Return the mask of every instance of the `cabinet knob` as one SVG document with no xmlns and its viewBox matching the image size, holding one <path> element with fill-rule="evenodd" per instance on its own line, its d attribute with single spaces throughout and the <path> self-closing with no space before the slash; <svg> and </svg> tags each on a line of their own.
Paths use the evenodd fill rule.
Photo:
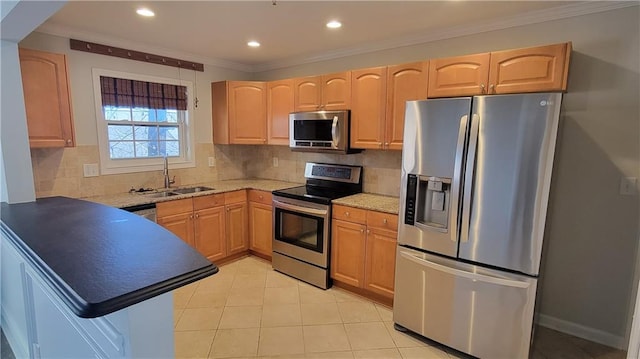
<svg viewBox="0 0 640 359">
<path fill-rule="evenodd" d="M 347 210 L 347 212 L 345 212 L 345 216 L 348 216 L 346 217 L 350 216 L 350 214 Z"/>
<path fill-rule="evenodd" d="M 382 142 L 379 142 L 378 145 L 381 149 L 383 144 Z"/>
<path fill-rule="evenodd" d="M 263 196 L 261 195 L 259 195 L 259 199 L 262 200 L 263 198 Z"/>
<path fill-rule="evenodd" d="M 480 84 L 481 93 L 483 93 L 484 95 L 485 91 L 485 86 L 484 84 Z"/>
<path fill-rule="evenodd" d="M 389 143 L 387 142 L 383 144 L 386 146 L 384 147 L 388 147 L 389 145 Z"/>
<path fill-rule="evenodd" d="M 360 229 L 360 232 L 363 233 L 364 233 L 364 229 Z"/>
<path fill-rule="evenodd" d="M 72 142 L 72 140 L 71 139 L 67 139 L 66 142 L 66 144 L 70 145 Z"/>
<path fill-rule="evenodd" d="M 490 84 L 489 89 L 489 93 L 495 93 L 495 88 L 494 84 Z"/>
<path fill-rule="evenodd" d="M 370 230 L 367 230 L 367 234 L 370 234 Z"/>
<path fill-rule="evenodd" d="M 388 221 L 385 217 L 385 219 L 383 219 L 383 223 L 386 224 L 388 223 Z"/>
<path fill-rule="evenodd" d="M 191 215 L 190 214 L 189 219 L 193 219 L 194 217 L 195 216 Z"/>
<path fill-rule="evenodd" d="M 195 214 L 195 218 L 199 218 L 199 214 Z"/>
</svg>

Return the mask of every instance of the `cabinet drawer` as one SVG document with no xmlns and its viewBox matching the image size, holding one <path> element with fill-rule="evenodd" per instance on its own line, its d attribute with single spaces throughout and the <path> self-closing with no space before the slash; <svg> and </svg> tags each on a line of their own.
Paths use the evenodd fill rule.
<svg viewBox="0 0 640 359">
<path fill-rule="evenodd" d="M 250 202 L 256 202 L 261 203 L 267 205 L 272 205 L 272 194 L 269 192 L 257 190 L 249 190 L 248 197 Z"/>
<path fill-rule="evenodd" d="M 398 227 L 398 216 L 393 214 L 385 213 L 374 211 L 367 211 L 367 219 L 366 217 L 367 226 L 380 228 L 395 231 L 397 231 Z"/>
<path fill-rule="evenodd" d="M 225 199 L 224 194 L 212 194 L 214 195 L 201 196 L 193 198 L 193 207 L 194 211 L 202 209 L 216 207 L 221 206 L 225 204 Z"/>
<path fill-rule="evenodd" d="M 362 224 L 366 224 L 366 210 L 346 206 L 338 205 L 333 205 L 332 210 L 333 214 L 332 215 L 333 218 Z"/>
<path fill-rule="evenodd" d="M 236 191 L 224 193 L 225 204 L 229 204 L 241 202 L 246 202 L 247 200 L 247 195 L 246 190 L 238 190 L 240 191 Z"/>
<path fill-rule="evenodd" d="M 162 202 L 156 204 L 156 211 L 157 217 L 161 217 L 183 213 L 189 212 L 193 212 L 193 203 L 192 198 Z"/>
</svg>

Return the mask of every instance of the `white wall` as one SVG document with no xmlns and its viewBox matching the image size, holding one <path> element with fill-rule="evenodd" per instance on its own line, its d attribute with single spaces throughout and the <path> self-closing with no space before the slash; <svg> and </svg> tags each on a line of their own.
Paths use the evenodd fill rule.
<svg viewBox="0 0 640 359">
<path fill-rule="evenodd" d="M 97 68 L 153 76 L 186 80 L 198 83 L 196 91 L 199 101 L 198 109 L 195 109 L 196 143 L 212 143 L 211 100 L 211 93 L 210 88 L 211 82 L 229 79 L 243 80 L 250 76 L 246 73 L 205 65 L 205 72 L 198 72 L 166 66 L 71 50 L 67 38 L 34 32 L 19 43 L 20 47 L 66 54 L 67 58 L 70 82 L 76 139 L 76 145 L 98 145 L 97 138 L 96 119 L 92 78 L 92 68 Z"/>
<path fill-rule="evenodd" d="M 638 233 L 638 197 L 618 195 L 620 177 L 640 177 L 640 115 L 639 10 L 638 6 L 618 10 L 432 42 L 424 44 L 270 71 L 258 74 L 261 79 L 277 79 L 466 54 L 571 41 L 574 49 L 570 68 L 568 93 L 564 97 L 546 230 L 544 267 L 539 304 L 543 324 L 623 348 L 630 308 Z"/>
</svg>

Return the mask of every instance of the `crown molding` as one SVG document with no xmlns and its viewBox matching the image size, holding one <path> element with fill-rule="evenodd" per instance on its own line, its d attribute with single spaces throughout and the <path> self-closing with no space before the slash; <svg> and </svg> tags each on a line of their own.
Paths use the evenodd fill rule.
<svg viewBox="0 0 640 359">
<path fill-rule="evenodd" d="M 290 58 L 251 65 L 198 55 L 176 50 L 147 45 L 97 33 L 82 31 L 69 27 L 56 24 L 43 24 L 35 31 L 51 35 L 69 38 L 75 38 L 117 47 L 132 48 L 142 52 L 159 53 L 165 56 L 183 58 L 208 65 L 246 72 L 261 72 L 328 60 L 403 47 L 417 45 L 431 42 L 492 31 L 586 15 L 629 7 L 640 6 L 637 0 L 626 1 L 588 1 L 525 13 L 500 20 L 470 25 L 451 27 L 435 31 L 431 31 L 427 34 L 420 34 L 384 41 L 370 42 L 357 47 L 344 48 L 312 55 L 295 56 Z"/>
<path fill-rule="evenodd" d="M 167 57 L 182 58 L 191 61 L 213 66 L 246 72 L 255 72 L 254 66 L 244 64 L 215 58 L 206 57 L 182 51 L 155 46 L 151 46 L 143 43 L 135 42 L 115 37 L 97 33 L 78 30 L 74 28 L 62 25 L 45 23 L 34 31 L 47 34 L 67 38 L 74 38 L 84 41 L 101 43 L 108 46 L 137 49 L 136 51 L 153 53 L 157 53 Z"/>
<path fill-rule="evenodd" d="M 549 9 L 533 11 L 506 19 L 471 25 L 451 27 L 435 31 L 431 31 L 427 34 L 421 34 L 384 41 L 371 42 L 358 47 L 345 48 L 310 56 L 299 56 L 265 63 L 253 66 L 253 72 L 261 72 L 328 60 L 403 47 L 417 45 L 442 40 L 498 30 L 568 18 L 636 6 L 640 4 L 637 0 L 633 1 L 590 1 L 556 7 Z"/>
</svg>

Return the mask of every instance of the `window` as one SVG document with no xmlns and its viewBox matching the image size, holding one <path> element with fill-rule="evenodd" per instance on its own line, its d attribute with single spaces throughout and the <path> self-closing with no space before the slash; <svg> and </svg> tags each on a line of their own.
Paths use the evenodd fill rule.
<svg viewBox="0 0 640 359">
<path fill-rule="evenodd" d="M 94 88 L 96 99 L 96 106 L 101 172 L 107 174 L 145 171 L 161 169 L 163 158 L 167 156 L 173 167 L 195 167 L 190 141 L 193 137 L 193 127 L 189 122 L 190 107 L 188 99 L 192 83 L 170 79 L 165 79 L 94 69 Z"/>
</svg>

